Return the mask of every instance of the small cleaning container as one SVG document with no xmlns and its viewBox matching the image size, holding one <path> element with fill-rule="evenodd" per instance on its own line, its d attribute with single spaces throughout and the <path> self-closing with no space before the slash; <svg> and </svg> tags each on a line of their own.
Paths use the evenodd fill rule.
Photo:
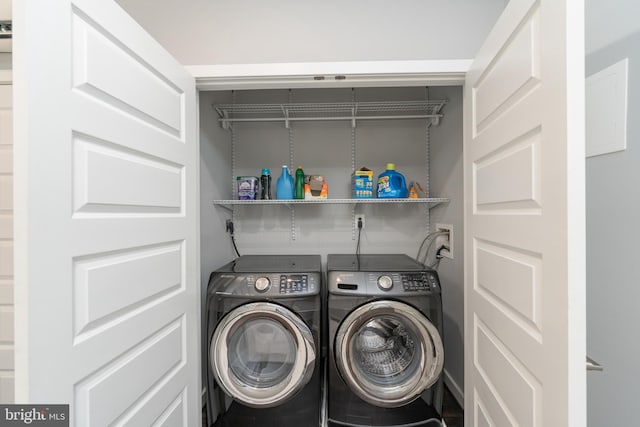
<svg viewBox="0 0 640 427">
<path fill-rule="evenodd" d="M 352 175 L 352 194 L 353 198 L 358 199 L 372 199 L 374 196 L 373 175 L 373 171 L 365 167 L 362 167 L 354 172 Z"/>
<path fill-rule="evenodd" d="M 257 195 L 258 189 L 258 178 L 251 176 L 237 176 L 237 192 L 239 200 L 255 200 Z"/>
</svg>

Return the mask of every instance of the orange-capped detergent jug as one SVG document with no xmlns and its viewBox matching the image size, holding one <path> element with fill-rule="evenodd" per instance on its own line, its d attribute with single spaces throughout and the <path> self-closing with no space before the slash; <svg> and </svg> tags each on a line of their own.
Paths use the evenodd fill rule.
<svg viewBox="0 0 640 427">
<path fill-rule="evenodd" d="M 406 198 L 408 194 L 406 183 L 404 176 L 395 170 L 395 164 L 391 163 L 387 163 L 385 172 L 381 173 L 378 177 L 377 182 L 377 198 Z"/>
</svg>

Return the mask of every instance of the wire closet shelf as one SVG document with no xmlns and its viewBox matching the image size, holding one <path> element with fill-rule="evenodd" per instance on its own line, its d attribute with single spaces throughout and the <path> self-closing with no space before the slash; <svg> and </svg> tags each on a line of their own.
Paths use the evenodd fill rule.
<svg viewBox="0 0 640 427">
<path fill-rule="evenodd" d="M 291 207 L 300 204 L 348 204 L 352 205 L 363 204 L 389 204 L 406 203 L 425 204 L 431 208 L 441 203 L 447 203 L 451 200 L 447 198 L 403 198 L 399 199 L 393 198 L 388 199 L 317 199 L 307 200 L 303 199 L 297 200 L 221 200 L 213 200 L 214 205 L 228 206 L 249 205 L 285 205 Z"/>
<path fill-rule="evenodd" d="M 233 122 L 284 122 L 287 129 L 293 121 L 350 121 L 354 128 L 358 120 L 370 120 L 429 119 L 433 125 L 437 125 L 442 116 L 440 112 L 446 101 L 442 100 L 422 100 L 420 101 L 395 101 L 361 102 L 315 103 L 288 103 L 266 104 L 218 104 L 213 106 L 218 115 L 221 126 L 227 130 Z"/>
</svg>

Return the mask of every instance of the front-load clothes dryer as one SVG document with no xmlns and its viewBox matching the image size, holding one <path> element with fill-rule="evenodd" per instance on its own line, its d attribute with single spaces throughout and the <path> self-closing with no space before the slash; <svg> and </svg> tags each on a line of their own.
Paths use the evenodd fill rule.
<svg viewBox="0 0 640 427">
<path fill-rule="evenodd" d="M 287 426 L 318 427 L 320 418 L 322 400 L 321 343 L 321 299 L 322 273 L 320 255 L 250 255 L 240 257 L 211 274 L 207 292 L 207 340 L 208 344 L 207 395 L 208 418 L 210 426 L 223 427 Z"/>
<path fill-rule="evenodd" d="M 406 255 L 395 254 L 391 255 L 328 255 L 327 264 L 329 354 L 328 359 L 328 426 L 441 426 L 443 387 L 442 373 L 444 357 L 442 338 L 442 308 L 439 278 L 436 272 Z"/>
</svg>

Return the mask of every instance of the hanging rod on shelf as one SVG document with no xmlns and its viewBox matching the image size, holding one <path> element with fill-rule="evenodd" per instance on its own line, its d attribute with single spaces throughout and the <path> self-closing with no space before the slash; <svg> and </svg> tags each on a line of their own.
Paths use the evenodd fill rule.
<svg viewBox="0 0 640 427">
<path fill-rule="evenodd" d="M 330 121 L 349 120 L 355 128 L 357 120 L 424 119 L 431 119 L 431 123 L 437 125 L 443 116 L 440 112 L 446 101 L 442 100 L 427 100 L 425 101 L 398 101 L 364 102 L 273 104 L 221 104 L 213 106 L 218 114 L 220 123 L 226 130 L 233 122 L 273 122 L 282 121 L 288 129 L 290 122 L 297 121 Z"/>
<path fill-rule="evenodd" d="M 444 116 L 440 114 L 432 114 L 428 115 L 413 115 L 391 116 L 359 116 L 355 117 L 349 116 L 314 117 L 298 118 L 288 117 L 290 118 L 220 118 L 219 122 L 223 123 L 240 122 L 262 122 L 287 121 L 326 121 L 351 120 L 355 118 L 357 120 L 373 120 L 396 119 L 415 119 L 440 118 Z"/>
</svg>

